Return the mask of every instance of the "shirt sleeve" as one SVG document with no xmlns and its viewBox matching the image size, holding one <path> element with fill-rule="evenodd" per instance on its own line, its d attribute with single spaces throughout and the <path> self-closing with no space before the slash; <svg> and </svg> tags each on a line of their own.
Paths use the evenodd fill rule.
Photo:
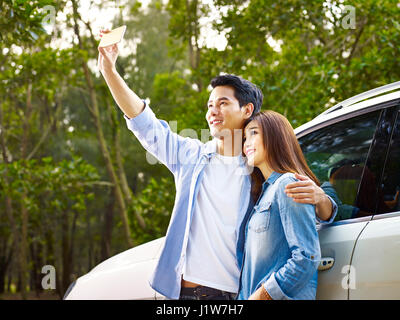
<svg viewBox="0 0 400 320">
<path fill-rule="evenodd" d="M 154 156 L 170 170 L 174 175 L 183 164 L 193 162 L 193 156 L 199 153 L 201 147 L 201 143 L 198 139 L 185 138 L 173 132 L 166 121 L 157 119 L 154 113 L 144 100 L 145 105 L 144 109 L 140 114 L 133 118 L 128 118 L 125 114 L 124 116 L 129 130 L 132 131 L 142 145 L 148 152 Z"/>
<path fill-rule="evenodd" d="M 279 182 L 279 186 L 276 193 L 276 201 L 279 207 L 279 212 L 284 232 L 289 248 L 291 252 L 291 256 L 284 265 L 269 277 L 264 283 L 264 287 L 273 299 L 290 299 L 306 285 L 312 278 L 317 270 L 321 255 L 318 235 L 315 223 L 315 205 L 296 203 L 284 193 L 284 189 L 287 184 L 298 180 L 288 177 Z"/>
<path fill-rule="evenodd" d="M 321 224 L 328 224 L 332 223 L 335 219 L 337 215 L 338 211 L 338 205 L 341 205 L 341 202 L 336 193 L 336 192 L 332 186 L 328 183 L 323 183 L 321 186 L 327 196 L 328 197 L 332 204 L 333 211 L 329 220 L 323 220 L 316 216 L 317 222 Z"/>
</svg>

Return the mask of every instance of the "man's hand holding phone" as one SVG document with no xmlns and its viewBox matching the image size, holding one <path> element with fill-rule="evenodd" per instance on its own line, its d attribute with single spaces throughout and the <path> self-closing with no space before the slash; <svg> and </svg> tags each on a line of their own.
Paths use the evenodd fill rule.
<svg viewBox="0 0 400 320">
<path fill-rule="evenodd" d="M 134 118 L 144 110 L 145 105 L 141 98 L 134 93 L 128 86 L 121 76 L 118 73 L 115 66 L 118 55 L 118 48 L 117 43 L 121 41 L 125 30 L 125 25 L 111 31 L 109 30 L 100 30 L 100 36 L 101 40 L 98 49 L 99 53 L 98 60 L 98 67 L 104 78 L 114 99 L 120 108 L 128 118 Z"/>
<path fill-rule="evenodd" d="M 99 50 L 98 65 L 100 72 L 103 74 L 115 71 L 115 65 L 118 55 L 118 48 L 117 43 L 121 41 L 125 31 L 126 27 L 122 26 L 111 31 L 107 29 L 105 30 L 100 30 L 100 36 L 101 40 L 98 49 Z"/>
</svg>

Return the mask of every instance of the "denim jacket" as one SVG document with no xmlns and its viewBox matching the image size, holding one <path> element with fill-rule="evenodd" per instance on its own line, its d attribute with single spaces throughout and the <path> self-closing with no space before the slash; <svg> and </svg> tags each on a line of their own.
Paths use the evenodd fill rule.
<svg viewBox="0 0 400 320">
<path fill-rule="evenodd" d="M 316 224 L 315 206 L 310 204 L 300 204 L 295 202 L 284 193 L 285 186 L 289 183 L 297 181 L 292 173 L 284 174 L 273 172 L 263 185 L 261 194 L 254 208 L 244 221 L 241 230 L 242 234 L 238 246 L 238 250 L 243 252 L 239 255 L 242 261 L 238 261 L 241 271 L 238 299 L 246 299 L 262 285 L 273 299 L 315 299 L 317 284 L 317 270 L 320 259 L 320 247 Z"/>
</svg>

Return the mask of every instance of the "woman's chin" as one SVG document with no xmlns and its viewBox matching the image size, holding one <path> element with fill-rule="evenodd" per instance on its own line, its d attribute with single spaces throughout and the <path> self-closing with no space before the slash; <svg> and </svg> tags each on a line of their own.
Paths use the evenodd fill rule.
<svg viewBox="0 0 400 320">
<path fill-rule="evenodd" d="M 246 157 L 247 164 L 252 167 L 255 167 L 254 163 L 254 159 L 251 155 L 250 157 Z"/>
</svg>

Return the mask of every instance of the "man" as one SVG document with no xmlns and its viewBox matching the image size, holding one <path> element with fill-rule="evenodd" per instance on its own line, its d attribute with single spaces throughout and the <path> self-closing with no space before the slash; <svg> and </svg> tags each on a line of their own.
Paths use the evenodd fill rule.
<svg viewBox="0 0 400 320">
<path fill-rule="evenodd" d="M 211 83 L 213 88 L 208 103 L 207 119 L 213 139 L 205 144 L 196 139 L 184 138 L 172 132 L 165 121 L 158 120 L 148 105 L 137 96 L 126 84 L 116 70 L 115 63 L 118 56 L 118 46 L 114 45 L 106 48 L 99 48 L 98 66 L 117 104 L 124 113 L 128 128 L 133 132 L 146 150 L 158 158 L 174 175 L 176 186 L 176 200 L 167 232 L 164 248 L 149 284 L 158 292 L 171 299 L 233 299 L 237 293 L 240 271 L 236 262 L 236 248 L 238 231 L 247 210 L 252 209 L 252 202 L 250 198 L 250 180 L 245 161 L 241 154 L 242 144 L 242 130 L 245 120 L 260 111 L 263 97 L 261 91 L 250 82 L 232 75 L 218 76 Z M 305 177 L 299 176 L 303 181 L 292 184 L 290 191 L 291 195 L 297 195 L 297 201 L 315 204 L 317 216 L 322 220 L 333 219 L 336 212 L 336 205 L 322 190 Z"/>
</svg>

